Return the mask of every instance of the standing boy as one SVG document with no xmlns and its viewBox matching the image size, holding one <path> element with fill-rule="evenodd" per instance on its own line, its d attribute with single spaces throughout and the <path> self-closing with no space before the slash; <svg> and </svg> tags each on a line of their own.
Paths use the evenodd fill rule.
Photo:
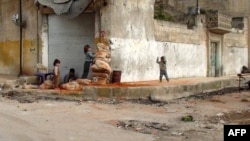
<svg viewBox="0 0 250 141">
<path fill-rule="evenodd" d="M 54 70 L 54 77 L 53 82 L 55 90 L 56 89 L 60 89 L 60 62 L 61 64 L 60 60 L 56 59 L 55 59 L 53 63 L 54 68 L 53 72 Z"/>
<path fill-rule="evenodd" d="M 160 64 L 159 65 L 160 70 L 160 74 L 159 79 L 161 83 L 162 81 L 163 74 L 168 82 L 169 82 L 169 80 L 166 67 L 166 61 L 164 56 L 163 55 L 160 59 L 160 60 L 159 62 L 159 57 L 157 57 L 156 63 Z"/>
</svg>

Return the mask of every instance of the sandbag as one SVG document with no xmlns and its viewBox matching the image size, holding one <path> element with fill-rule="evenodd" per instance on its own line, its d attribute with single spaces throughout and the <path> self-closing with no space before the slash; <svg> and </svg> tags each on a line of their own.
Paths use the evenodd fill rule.
<svg viewBox="0 0 250 141">
<path fill-rule="evenodd" d="M 76 81 L 72 81 L 64 84 L 62 84 L 62 88 L 68 90 L 82 90 L 82 86 L 77 82 Z"/>
<path fill-rule="evenodd" d="M 110 47 L 102 43 L 97 43 L 97 51 L 109 51 L 110 49 Z"/>
<path fill-rule="evenodd" d="M 110 75 L 104 72 L 105 73 L 101 72 L 92 72 L 92 77 L 101 77 L 109 79 L 110 77 Z"/>
<path fill-rule="evenodd" d="M 37 89 L 40 88 L 36 85 L 27 84 L 23 84 L 22 87 L 24 89 Z"/>
<path fill-rule="evenodd" d="M 38 87 L 41 89 L 51 89 L 55 86 L 53 86 L 53 82 L 50 80 L 45 80 L 44 83 L 43 83 Z"/>
<path fill-rule="evenodd" d="M 109 83 L 108 79 L 103 77 L 93 77 L 93 82 L 92 83 L 96 85 L 105 85 Z"/>
<path fill-rule="evenodd" d="M 77 79 L 76 82 L 82 85 L 87 85 L 91 84 L 91 80 L 87 79 Z"/>
<path fill-rule="evenodd" d="M 92 64 L 93 67 L 91 68 L 100 69 L 107 71 L 108 74 L 111 74 L 111 70 L 112 71 L 110 66 L 107 62 L 100 60 L 96 60 L 95 63 L 94 67 Z"/>
<path fill-rule="evenodd" d="M 97 50 L 96 55 L 95 57 L 100 58 L 110 58 L 111 57 L 110 52 L 104 51 L 98 51 Z"/>
</svg>

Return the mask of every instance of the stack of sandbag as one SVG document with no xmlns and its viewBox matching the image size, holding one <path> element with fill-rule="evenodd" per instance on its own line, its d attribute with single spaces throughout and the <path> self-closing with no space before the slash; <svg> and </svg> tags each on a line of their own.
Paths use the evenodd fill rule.
<svg viewBox="0 0 250 141">
<path fill-rule="evenodd" d="M 110 76 L 112 71 L 109 62 L 110 64 L 111 58 L 110 48 L 109 46 L 102 43 L 98 43 L 97 46 L 96 53 L 96 57 L 94 59 L 94 63 L 91 67 L 92 71 L 92 76 L 93 84 L 99 84 L 104 85 L 109 83 L 110 81 Z"/>
</svg>

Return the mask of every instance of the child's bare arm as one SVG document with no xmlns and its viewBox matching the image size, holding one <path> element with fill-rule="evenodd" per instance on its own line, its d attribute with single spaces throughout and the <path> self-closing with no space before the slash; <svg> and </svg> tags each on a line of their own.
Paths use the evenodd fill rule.
<svg viewBox="0 0 250 141">
<path fill-rule="evenodd" d="M 159 63 L 159 57 L 157 57 L 156 62 L 157 63 Z"/>
<path fill-rule="evenodd" d="M 58 73 L 58 67 L 55 67 L 54 69 L 54 73 L 57 77 Z"/>
</svg>

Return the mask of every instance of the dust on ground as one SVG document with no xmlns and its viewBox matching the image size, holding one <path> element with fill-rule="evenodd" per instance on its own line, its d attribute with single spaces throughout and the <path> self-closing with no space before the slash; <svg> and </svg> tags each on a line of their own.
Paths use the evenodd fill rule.
<svg viewBox="0 0 250 141">
<path fill-rule="evenodd" d="M 96 101 L 70 101 L 63 99 L 39 99 L 28 103 L 24 101 L 23 103 L 4 97 L 0 97 L 0 140 L 9 141 L 30 141 L 34 140 L 43 141 L 107 141 L 115 140 L 124 141 L 164 141 L 168 140 L 173 141 L 219 141 L 223 140 L 223 124 L 250 124 L 250 91 L 245 91 L 238 93 L 234 91 L 233 93 L 202 94 L 191 97 L 174 100 L 165 103 L 147 100 L 122 101 L 118 101 L 114 99 L 100 99 Z M 192 116 L 193 121 L 181 121 L 184 116 Z"/>
</svg>

